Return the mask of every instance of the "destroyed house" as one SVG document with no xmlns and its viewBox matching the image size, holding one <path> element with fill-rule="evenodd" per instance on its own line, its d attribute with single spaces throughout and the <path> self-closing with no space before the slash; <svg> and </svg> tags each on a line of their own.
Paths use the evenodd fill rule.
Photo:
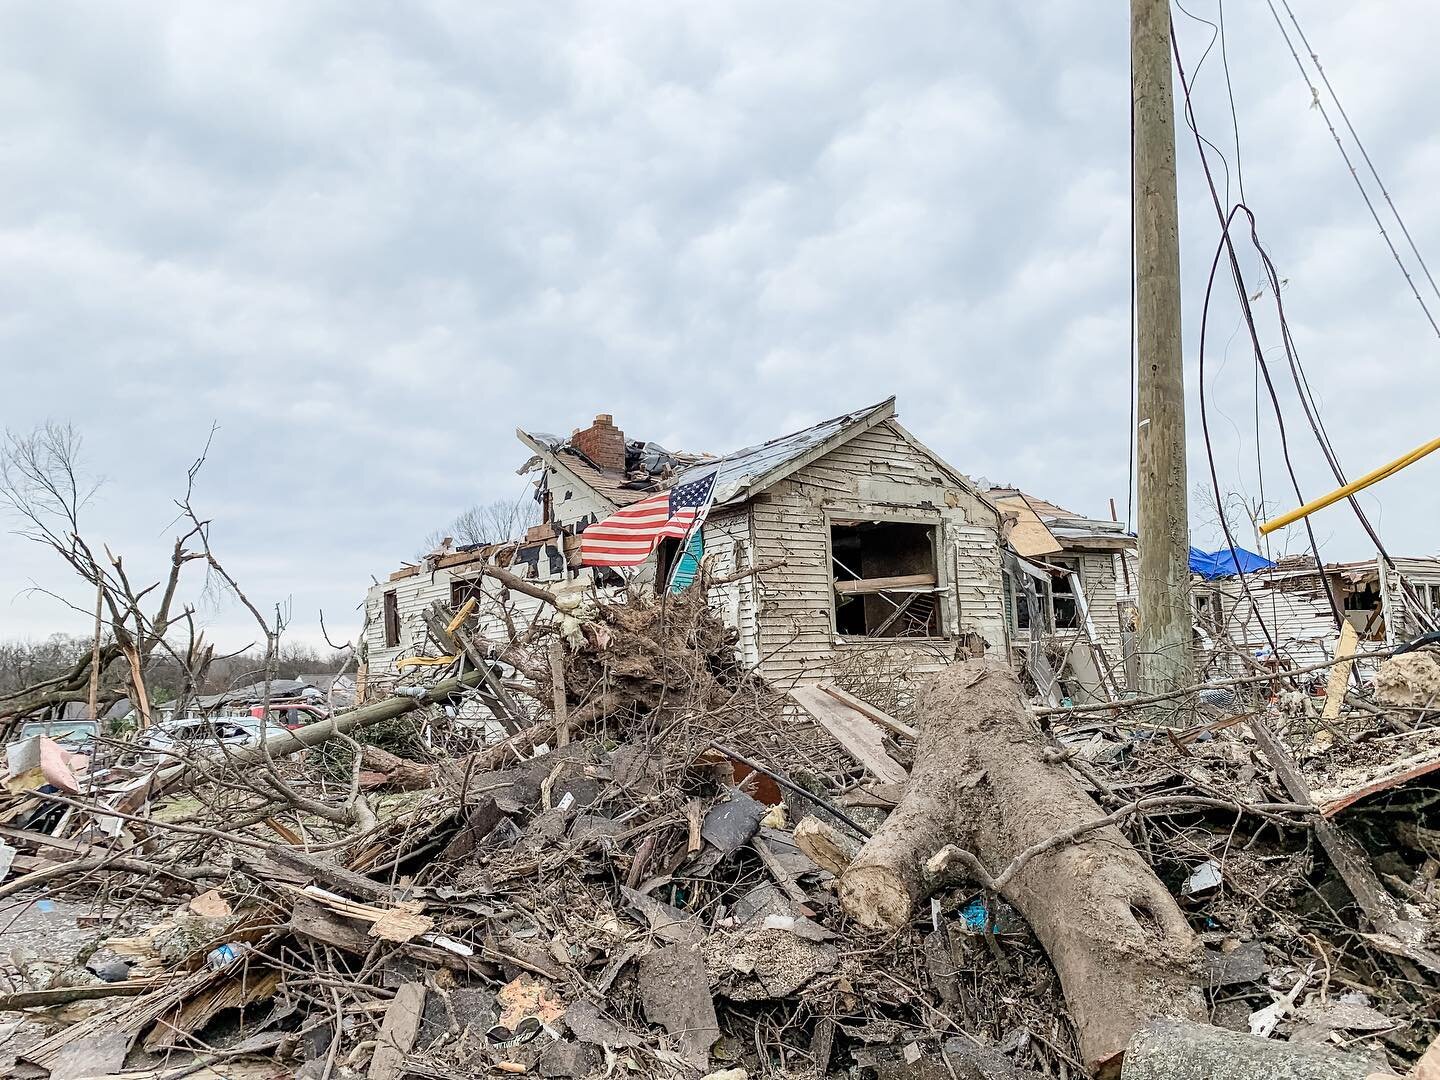
<svg viewBox="0 0 1440 1080">
<path fill-rule="evenodd" d="M 701 559 L 711 579 L 732 579 L 712 588 L 711 597 L 738 632 L 740 658 L 780 685 L 823 679 L 879 648 L 915 672 L 938 669 L 962 650 L 996 649 L 1003 656 L 1008 645 L 1001 585 L 1000 513 L 991 501 L 899 424 L 893 399 L 721 457 L 673 453 L 653 443 L 629 441 L 608 414 L 566 439 L 522 430 L 516 436 L 534 455 L 521 470 L 534 474 L 543 520 L 520 542 L 435 554 L 422 565 L 406 567 L 371 589 L 367 602 L 366 654 L 369 680 L 378 688 L 394 678 L 405 658 L 425 649 L 424 609 L 437 600 L 456 608 L 472 595 L 493 606 L 495 583 L 481 579 L 479 564 L 490 560 L 534 580 L 613 587 L 669 581 L 676 559 Z M 579 539 L 587 526 L 680 480 L 688 470 L 717 470 L 714 499 L 698 537 L 681 553 L 676 540 L 665 540 L 644 566 L 622 571 L 582 566 Z M 493 610 L 481 625 L 497 631 L 504 625 Z M 688 581 L 693 568 L 682 565 L 676 583 Z"/>
<path fill-rule="evenodd" d="M 1257 656 L 1268 658 L 1274 653 L 1281 667 L 1299 667 L 1322 663 L 1334 655 L 1339 636 L 1335 611 L 1355 630 L 1360 654 L 1398 645 L 1435 628 L 1440 614 L 1440 558 L 1395 557 L 1318 565 L 1311 556 L 1288 556 L 1271 566 L 1244 575 L 1195 580 L 1192 587 L 1198 645 L 1209 668 L 1232 673 L 1248 671 Z M 1375 665 L 1361 662 L 1360 669 L 1368 674 Z"/>
<path fill-rule="evenodd" d="M 1088 518 L 1013 487 L 985 485 L 985 494 L 1001 511 L 1006 545 L 1006 562 L 1003 578 L 1005 612 L 1010 636 L 1017 653 L 1029 653 L 1038 664 L 1030 646 L 1045 647 L 1053 656 L 1051 665 L 1059 681 L 1058 691 L 1075 700 L 1116 699 L 1135 683 L 1132 629 L 1136 605 L 1135 562 L 1138 539 L 1115 521 Z"/>
</svg>

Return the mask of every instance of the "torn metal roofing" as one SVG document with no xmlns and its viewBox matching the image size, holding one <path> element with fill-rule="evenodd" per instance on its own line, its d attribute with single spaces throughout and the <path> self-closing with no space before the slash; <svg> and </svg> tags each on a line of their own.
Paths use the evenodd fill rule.
<svg viewBox="0 0 1440 1080">
<path fill-rule="evenodd" d="M 822 421 L 805 429 L 727 454 L 717 459 L 693 466 L 676 479 L 679 484 L 718 468 L 714 498 L 715 505 L 720 505 L 754 489 L 768 479 L 798 465 L 804 458 L 840 437 L 850 428 L 869 420 L 893 415 L 894 397 L 877 404 Z"/>
</svg>

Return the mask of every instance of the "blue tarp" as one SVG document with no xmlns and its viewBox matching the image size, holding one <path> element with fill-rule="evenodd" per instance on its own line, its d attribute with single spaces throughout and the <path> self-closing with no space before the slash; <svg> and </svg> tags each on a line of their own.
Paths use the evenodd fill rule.
<svg viewBox="0 0 1440 1080">
<path fill-rule="evenodd" d="M 1231 576 L 1237 573 L 1249 573 L 1273 567 L 1274 563 L 1253 552 L 1237 547 L 1233 555 L 1229 547 L 1212 552 L 1204 552 L 1192 546 L 1189 550 L 1189 567 L 1191 571 L 1209 580 Z"/>
</svg>

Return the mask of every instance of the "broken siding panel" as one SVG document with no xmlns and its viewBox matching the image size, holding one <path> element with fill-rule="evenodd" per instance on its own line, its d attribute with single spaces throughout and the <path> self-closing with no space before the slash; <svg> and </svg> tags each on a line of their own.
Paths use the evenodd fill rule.
<svg viewBox="0 0 1440 1080">
<path fill-rule="evenodd" d="M 724 577 L 734 574 L 753 565 L 748 508 L 742 507 L 710 515 L 703 526 L 704 548 L 712 577 Z M 719 609 L 728 623 L 738 629 L 740 660 L 752 666 L 758 662 L 753 581 L 749 576 L 733 582 L 712 587 L 710 594 L 711 604 Z"/>
<path fill-rule="evenodd" d="M 1391 645 L 1401 643 L 1429 630 L 1431 625 L 1421 617 L 1421 613 L 1429 614 L 1438 624 L 1435 599 L 1440 593 L 1440 558 L 1394 558 L 1393 569 L 1380 560 L 1381 588 L 1387 639 Z"/>
<path fill-rule="evenodd" d="M 565 526 L 572 526 L 576 523 L 586 519 L 599 520 L 610 516 L 616 509 L 612 504 L 585 486 L 577 483 L 565 473 L 548 467 L 546 479 L 552 494 L 552 517 L 558 523 Z"/>
<path fill-rule="evenodd" d="M 954 599 L 955 633 L 972 631 L 980 634 L 995 655 L 1004 656 L 1006 633 L 998 536 L 994 530 L 947 515 L 944 532 Z"/>
</svg>

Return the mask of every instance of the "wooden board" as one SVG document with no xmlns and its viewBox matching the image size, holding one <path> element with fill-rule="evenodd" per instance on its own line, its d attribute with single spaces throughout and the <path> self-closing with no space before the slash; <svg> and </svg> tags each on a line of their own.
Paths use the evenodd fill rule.
<svg viewBox="0 0 1440 1080">
<path fill-rule="evenodd" d="M 1355 627 L 1347 620 L 1342 627 L 1336 653 L 1337 663 L 1331 668 L 1327 688 L 1327 696 L 1322 716 L 1323 721 L 1332 722 L 1338 719 L 1340 710 L 1343 703 L 1353 661 L 1347 658 L 1354 656 L 1358 642 L 1358 637 Z"/>
<path fill-rule="evenodd" d="M 368 1072 L 369 1080 L 394 1080 L 402 1073 L 405 1059 L 414 1045 L 424 1008 L 426 992 L 423 983 L 411 982 L 402 985 L 386 1010 Z"/>
<path fill-rule="evenodd" d="M 893 590 L 931 588 L 936 587 L 937 581 L 935 574 L 918 574 L 840 581 L 834 583 L 834 590 L 841 595 L 861 595 Z"/>
<path fill-rule="evenodd" d="M 903 783 L 908 775 L 906 769 L 885 752 L 882 731 L 862 713 L 835 698 L 817 686 L 801 686 L 791 691 L 790 696 L 816 720 L 853 758 L 881 780 L 893 783 Z"/>
<path fill-rule="evenodd" d="M 896 719 L 885 712 L 829 682 L 820 683 L 820 688 L 838 701 L 863 714 L 871 720 L 893 732 L 914 740 L 918 737 L 914 728 Z"/>
<path fill-rule="evenodd" d="M 1008 535 L 1010 546 L 1023 557 L 1035 557 L 1062 552 L 1062 546 L 1022 496 L 995 500 L 995 504 L 1005 513 L 1013 513 L 1018 516 Z"/>
</svg>

